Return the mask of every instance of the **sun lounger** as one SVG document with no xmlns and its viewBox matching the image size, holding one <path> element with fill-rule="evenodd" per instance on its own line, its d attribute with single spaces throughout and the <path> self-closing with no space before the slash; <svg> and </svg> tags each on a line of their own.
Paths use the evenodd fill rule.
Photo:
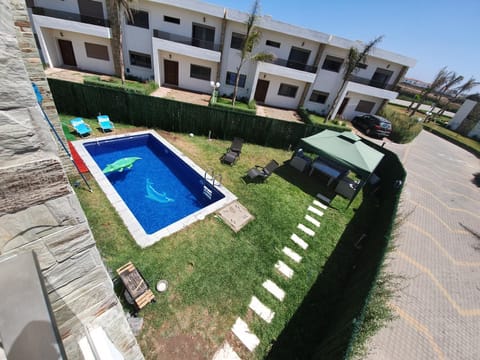
<svg viewBox="0 0 480 360">
<path fill-rule="evenodd" d="M 114 127 L 114 125 L 110 120 L 108 115 L 98 115 L 97 118 L 99 125 L 101 128 L 102 132 L 111 131 L 113 131 Z"/>
<path fill-rule="evenodd" d="M 80 136 L 86 136 L 90 134 L 91 133 L 91 129 L 89 125 L 85 123 L 83 119 L 81 118 L 75 118 L 70 121 L 70 122 L 74 129 Z"/>
</svg>

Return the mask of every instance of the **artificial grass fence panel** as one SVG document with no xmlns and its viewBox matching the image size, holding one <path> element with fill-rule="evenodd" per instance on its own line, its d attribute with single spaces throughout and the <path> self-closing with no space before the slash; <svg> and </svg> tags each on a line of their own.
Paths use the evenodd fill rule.
<svg viewBox="0 0 480 360">
<path fill-rule="evenodd" d="M 320 132 L 323 128 L 315 125 L 292 122 L 258 116 L 225 109 L 208 107 L 162 98 L 148 96 L 126 92 L 120 89 L 81 84 L 54 79 L 48 79 L 56 106 L 60 113 L 73 114 L 85 117 L 95 117 L 99 114 L 108 114 L 111 120 L 116 123 L 122 123 L 184 133 L 190 133 L 222 139 L 230 139 L 236 136 L 241 137 L 251 143 L 278 148 L 291 148 L 296 146 L 301 138 Z"/>
</svg>

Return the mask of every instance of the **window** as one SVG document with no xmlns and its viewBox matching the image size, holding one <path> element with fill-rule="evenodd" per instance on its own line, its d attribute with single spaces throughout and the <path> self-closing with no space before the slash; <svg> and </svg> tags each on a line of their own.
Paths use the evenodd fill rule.
<svg viewBox="0 0 480 360">
<path fill-rule="evenodd" d="M 171 17 L 166 15 L 163 17 L 164 21 L 164 22 L 168 22 L 176 24 L 180 24 L 180 20 L 179 18 Z"/>
<path fill-rule="evenodd" d="M 103 60 L 109 60 L 108 48 L 107 46 L 90 43 L 85 43 L 85 45 L 86 53 L 87 57 L 92 58 Z"/>
<path fill-rule="evenodd" d="M 356 68 L 361 69 L 367 69 L 368 65 L 364 63 L 358 63 L 356 67 Z"/>
<path fill-rule="evenodd" d="M 278 95 L 294 98 L 296 95 L 298 88 L 297 86 L 294 86 L 286 84 L 281 84 L 279 88 Z"/>
<path fill-rule="evenodd" d="M 381 88 L 385 88 L 393 74 L 393 71 L 388 70 L 380 68 L 377 68 L 374 74 L 371 79 L 370 84 L 372 86 Z"/>
<path fill-rule="evenodd" d="M 231 43 L 230 46 L 231 48 L 241 50 L 243 43 L 245 39 L 245 35 L 237 33 L 232 33 Z"/>
<path fill-rule="evenodd" d="M 339 72 L 341 67 L 343 63 L 343 59 L 327 55 L 324 62 L 322 66 L 322 69 L 335 72 Z"/>
<path fill-rule="evenodd" d="M 366 113 L 371 113 L 375 104 L 376 103 L 368 101 L 360 100 L 355 110 L 356 111 Z"/>
<path fill-rule="evenodd" d="M 197 65 L 191 64 L 190 71 L 190 77 L 193 78 L 209 81 L 211 76 L 211 68 Z"/>
<path fill-rule="evenodd" d="M 196 24 L 192 24 L 192 45 L 198 47 L 213 50 L 214 46 L 215 28 L 207 26 Z"/>
<path fill-rule="evenodd" d="M 323 104 L 325 103 L 329 95 L 329 93 L 313 90 L 309 100 L 312 102 Z"/>
<path fill-rule="evenodd" d="M 236 77 L 236 73 L 231 72 L 227 72 L 226 79 L 226 84 L 234 86 L 235 84 Z M 240 74 L 238 86 L 241 88 L 243 88 L 245 87 L 246 79 L 246 75 L 242 74 Z"/>
<path fill-rule="evenodd" d="M 300 70 L 304 70 L 311 52 L 308 50 L 303 49 L 294 47 L 292 47 L 289 56 L 287 64 L 287 67 L 296 69 Z"/>
<path fill-rule="evenodd" d="M 127 17 L 127 24 L 130 25 L 147 29 L 149 29 L 149 16 L 148 12 L 139 10 L 135 10 L 131 9 L 133 20 L 132 22 L 127 15 L 126 19 Z"/>
<path fill-rule="evenodd" d="M 130 57 L 130 64 L 133 65 L 141 67 L 150 68 L 151 68 L 151 59 L 150 55 L 130 51 L 129 53 Z"/>
<path fill-rule="evenodd" d="M 269 46 L 277 48 L 280 48 L 281 44 L 281 43 L 270 40 L 266 40 L 266 45 Z"/>
</svg>

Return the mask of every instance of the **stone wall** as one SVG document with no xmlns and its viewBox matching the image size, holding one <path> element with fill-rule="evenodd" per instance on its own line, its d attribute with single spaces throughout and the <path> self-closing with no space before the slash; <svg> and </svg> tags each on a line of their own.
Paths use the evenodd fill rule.
<svg viewBox="0 0 480 360">
<path fill-rule="evenodd" d="M 55 128 L 66 145 L 66 142 L 56 108 L 43 70 L 43 66 L 36 45 L 30 22 L 26 10 L 25 0 L 10 0 L 10 11 L 13 18 L 17 41 L 21 56 L 29 78 L 33 82 L 37 85 L 41 92 L 43 97 L 43 102 L 42 106 L 49 119 L 51 120 Z M 76 171 L 68 156 L 59 143 L 57 141 L 58 153 L 68 174 L 74 174 Z"/>
<path fill-rule="evenodd" d="M 77 198 L 68 182 L 55 140 L 38 107 L 31 85 L 31 80 L 35 81 L 45 94 L 45 108 L 53 119 L 56 113 L 36 50 L 32 46 L 33 39 L 27 30 L 29 26 L 22 1 L 12 0 L 0 0 L 0 111 L 0 255 L 5 256 L 33 249 L 37 254 L 57 325 L 69 359 L 83 359 L 77 342 L 85 335 L 87 330 L 100 325 L 125 359 L 143 359 L 143 355 L 129 327 L 120 304 L 113 290 L 113 285 L 99 254 L 88 223 Z"/>
</svg>

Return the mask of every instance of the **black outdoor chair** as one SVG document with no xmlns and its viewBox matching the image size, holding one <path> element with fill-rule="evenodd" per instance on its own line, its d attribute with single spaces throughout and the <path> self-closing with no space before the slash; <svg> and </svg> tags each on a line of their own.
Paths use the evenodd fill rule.
<svg viewBox="0 0 480 360">
<path fill-rule="evenodd" d="M 221 158 L 222 162 L 227 164 L 232 165 L 236 162 L 239 157 L 240 156 L 244 140 L 240 138 L 236 137 L 235 137 L 232 142 L 231 146 L 227 149 L 227 151 Z"/>
<path fill-rule="evenodd" d="M 263 181 L 264 180 L 268 178 L 279 166 L 279 165 L 275 160 L 271 160 L 265 167 L 262 167 L 257 165 L 249 170 L 247 173 L 247 177 L 251 180 L 255 180 L 259 179 Z"/>
</svg>

